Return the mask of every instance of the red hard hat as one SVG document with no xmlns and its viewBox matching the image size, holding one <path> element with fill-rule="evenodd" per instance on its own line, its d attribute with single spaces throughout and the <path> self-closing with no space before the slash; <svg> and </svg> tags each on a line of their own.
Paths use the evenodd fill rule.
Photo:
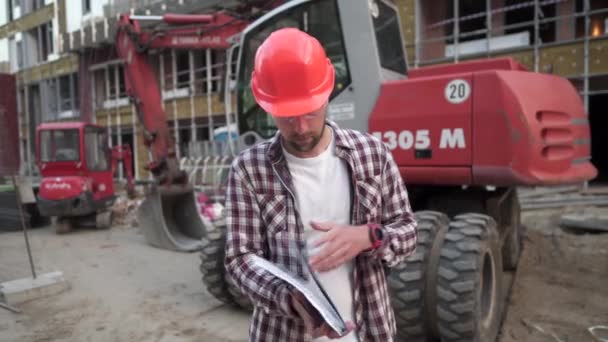
<svg viewBox="0 0 608 342">
<path fill-rule="evenodd" d="M 252 91 L 257 103 L 267 112 L 274 116 L 282 117 L 303 115 L 319 109 L 328 99 L 334 87 L 335 71 L 323 48 L 317 39 L 304 32 L 294 28 L 285 28 L 273 32 L 261 45 L 256 52 L 251 84 Z"/>
</svg>

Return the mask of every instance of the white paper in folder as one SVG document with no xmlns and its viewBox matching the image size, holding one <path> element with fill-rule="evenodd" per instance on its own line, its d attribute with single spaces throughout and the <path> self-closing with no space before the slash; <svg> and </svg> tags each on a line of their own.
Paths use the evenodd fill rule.
<svg viewBox="0 0 608 342">
<path fill-rule="evenodd" d="M 295 275 L 281 267 L 272 263 L 267 260 L 253 254 L 252 261 L 255 266 L 260 267 L 287 282 L 300 291 L 309 302 L 319 313 L 330 327 L 341 336 L 346 335 L 348 331 L 344 320 L 341 316 L 333 303 L 317 280 L 312 271 L 309 267 L 306 258 L 303 263 L 305 270 L 308 276 L 308 281 L 296 275 Z"/>
</svg>

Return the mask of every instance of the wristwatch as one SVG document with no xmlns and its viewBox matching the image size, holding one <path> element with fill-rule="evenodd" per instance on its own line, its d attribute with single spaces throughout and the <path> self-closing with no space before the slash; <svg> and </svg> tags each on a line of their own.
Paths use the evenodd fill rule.
<svg viewBox="0 0 608 342">
<path fill-rule="evenodd" d="M 372 249 L 376 249 L 380 247 L 382 245 L 384 237 L 384 232 L 381 225 L 373 223 L 372 224 L 368 224 L 369 238 L 372 245 Z"/>
</svg>

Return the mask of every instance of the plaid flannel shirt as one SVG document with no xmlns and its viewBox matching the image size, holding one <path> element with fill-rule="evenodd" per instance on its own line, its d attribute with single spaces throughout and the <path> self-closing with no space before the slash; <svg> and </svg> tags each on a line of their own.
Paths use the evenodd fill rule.
<svg viewBox="0 0 608 342">
<path fill-rule="evenodd" d="M 229 177 L 225 209 L 227 233 L 225 266 L 228 275 L 237 287 L 251 299 L 255 305 L 250 327 L 250 341 L 311 341 L 311 336 L 306 333 L 304 324 L 291 306 L 292 286 L 267 272 L 252 265 L 248 258 L 254 254 L 260 256 L 295 273 L 303 276 L 303 268 L 296 255 L 298 246 L 303 246 L 303 225 L 296 212 L 293 185 L 281 147 L 280 136 L 276 136 L 245 151 L 233 162 Z M 383 225 L 385 233 L 384 243 L 380 248 L 359 254 L 355 259 L 353 275 L 354 288 L 353 292 L 356 333 L 361 342 L 375 341 L 382 342 L 392 341 L 396 332 L 396 324 L 390 301 L 388 286 L 384 267 L 395 267 L 414 252 L 417 239 L 416 223 L 409 203 L 408 196 L 397 166 L 385 145 L 370 135 L 352 130 L 339 129 L 335 123 L 327 121 L 335 133 L 336 154 L 348 164 L 352 180 L 352 225 L 379 223 Z"/>
</svg>

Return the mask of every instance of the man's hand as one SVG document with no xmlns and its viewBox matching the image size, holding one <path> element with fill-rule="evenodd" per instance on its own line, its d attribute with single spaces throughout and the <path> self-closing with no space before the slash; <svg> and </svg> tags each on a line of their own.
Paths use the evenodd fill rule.
<svg viewBox="0 0 608 342">
<path fill-rule="evenodd" d="M 351 260 L 361 252 L 371 247 L 371 243 L 367 226 L 353 226 L 330 223 L 320 223 L 312 222 L 311 225 L 314 229 L 328 232 L 314 243 L 314 247 L 324 246 L 320 251 L 310 258 L 310 265 L 313 270 L 317 272 L 323 272 L 331 270 Z"/>
<path fill-rule="evenodd" d="M 313 338 L 323 337 L 327 337 L 331 339 L 336 339 L 342 337 L 327 324 L 323 320 L 318 314 L 314 314 L 318 311 L 312 307 L 308 303 L 301 293 L 295 293 L 292 300 L 292 306 L 303 320 L 306 328 Z M 346 322 L 347 331 L 345 335 L 351 332 L 354 328 L 354 324 L 351 322 Z"/>
</svg>

